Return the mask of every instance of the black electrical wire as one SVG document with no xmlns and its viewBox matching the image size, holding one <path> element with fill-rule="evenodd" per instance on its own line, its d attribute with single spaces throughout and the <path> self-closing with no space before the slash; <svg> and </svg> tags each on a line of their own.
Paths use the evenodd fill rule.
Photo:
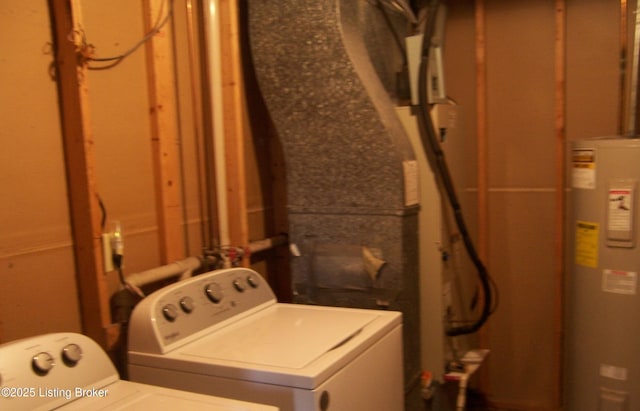
<svg viewBox="0 0 640 411">
<path fill-rule="evenodd" d="M 434 161 L 433 167 L 443 187 L 454 216 L 457 227 L 462 237 L 465 248 L 472 262 L 477 270 L 484 296 L 483 307 L 479 318 L 468 325 L 458 325 L 446 329 L 446 336 L 456 336 L 474 333 L 480 329 L 488 319 L 495 308 L 492 301 L 492 281 L 485 266 L 478 255 L 470 236 L 467 228 L 443 151 L 440 146 L 434 126 L 430 116 L 427 89 L 427 80 L 430 48 L 435 26 L 435 22 L 439 4 L 439 0 L 432 0 L 429 5 L 427 20 L 422 44 L 419 77 L 419 103 L 417 108 L 421 142 L 428 158 L 430 152 Z"/>
<path fill-rule="evenodd" d="M 160 31 L 164 25 L 168 23 L 173 14 L 173 4 L 174 0 L 168 0 L 168 9 L 163 19 L 159 17 L 155 24 L 145 36 L 127 50 L 119 55 L 107 57 L 94 57 L 90 54 L 93 54 L 94 47 L 87 42 L 84 31 L 81 32 L 83 44 L 82 45 L 83 50 L 91 50 L 85 57 L 87 61 L 99 63 L 109 63 L 103 66 L 90 65 L 86 67 L 90 70 L 105 70 L 115 67 L 132 54 L 145 43 Z M 166 0 L 164 1 L 162 7 L 164 8 L 166 4 Z"/>
<path fill-rule="evenodd" d="M 101 230 L 104 231 L 106 224 L 107 217 L 107 213 L 106 208 L 100 196 L 98 196 L 98 201 L 101 212 L 101 223 L 100 221 Z"/>
</svg>

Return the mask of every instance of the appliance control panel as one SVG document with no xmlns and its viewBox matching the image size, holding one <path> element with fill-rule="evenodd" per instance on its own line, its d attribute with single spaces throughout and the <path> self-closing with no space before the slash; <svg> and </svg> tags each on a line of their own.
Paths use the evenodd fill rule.
<svg viewBox="0 0 640 411">
<path fill-rule="evenodd" d="M 54 333 L 18 340 L 0 345 L 0 409 L 29 410 L 41 408 L 52 409 L 80 398 L 108 394 L 107 385 L 119 380 L 119 375 L 107 355 L 97 343 L 84 335 L 72 333 Z"/>
<path fill-rule="evenodd" d="M 157 291 L 147 297 L 136 306 L 132 314 L 129 325 L 129 351 L 153 353 L 165 353 L 189 341 L 202 333 L 227 324 L 233 318 L 254 312 L 277 302 L 274 294 L 266 281 L 259 273 L 247 268 L 231 268 L 208 272 L 171 285 Z"/>
</svg>

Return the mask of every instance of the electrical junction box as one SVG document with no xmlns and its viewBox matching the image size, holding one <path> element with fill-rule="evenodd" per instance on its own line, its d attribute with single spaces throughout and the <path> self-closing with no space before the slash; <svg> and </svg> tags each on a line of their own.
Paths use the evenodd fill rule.
<svg viewBox="0 0 640 411">
<path fill-rule="evenodd" d="M 452 104 L 435 104 L 431 110 L 431 116 L 435 130 L 439 135 L 440 142 L 443 143 L 447 140 L 447 136 L 456 132 L 457 132 L 459 119 L 459 106 Z"/>
</svg>

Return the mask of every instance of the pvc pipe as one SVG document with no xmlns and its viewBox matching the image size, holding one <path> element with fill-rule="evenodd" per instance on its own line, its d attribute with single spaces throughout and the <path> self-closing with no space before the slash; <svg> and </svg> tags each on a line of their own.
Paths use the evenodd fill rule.
<svg viewBox="0 0 640 411">
<path fill-rule="evenodd" d="M 126 282 L 137 287 L 139 287 L 159 281 L 178 276 L 182 276 L 189 277 L 193 271 L 201 267 L 202 265 L 202 260 L 197 257 L 188 257 L 188 258 L 166 265 L 127 276 Z"/>
<path fill-rule="evenodd" d="M 125 279 L 127 283 L 138 288 L 156 282 L 179 276 L 184 279 L 191 276 L 192 272 L 202 267 L 203 261 L 203 257 L 189 257 L 169 264 L 130 275 Z M 271 249 L 277 246 L 286 244 L 288 241 L 288 237 L 285 233 L 276 236 L 252 242 L 246 247 L 251 254 Z"/>
<path fill-rule="evenodd" d="M 286 244 L 288 241 L 288 236 L 284 234 L 281 234 L 276 236 L 265 239 L 252 242 L 249 244 L 248 249 L 251 254 L 267 250 L 273 248 L 277 246 Z"/>
</svg>

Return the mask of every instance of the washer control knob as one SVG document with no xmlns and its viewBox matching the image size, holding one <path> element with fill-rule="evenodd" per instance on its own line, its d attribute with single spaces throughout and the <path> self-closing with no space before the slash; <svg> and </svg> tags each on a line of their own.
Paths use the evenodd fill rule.
<svg viewBox="0 0 640 411">
<path fill-rule="evenodd" d="M 188 314 L 192 312 L 194 308 L 194 303 L 192 298 L 187 296 L 182 298 L 179 303 L 180 307 L 182 311 Z"/>
<path fill-rule="evenodd" d="M 79 345 L 75 344 L 76 343 L 72 343 L 65 346 L 62 351 L 62 357 L 64 364 L 70 367 L 74 366 L 81 360 L 82 356 L 82 351 Z"/>
<path fill-rule="evenodd" d="M 235 289 L 239 292 L 244 292 L 246 288 L 246 287 L 242 279 L 236 279 L 233 281 L 233 285 Z"/>
<path fill-rule="evenodd" d="M 166 304 L 162 309 L 162 313 L 165 318 L 169 321 L 171 322 L 175 321 L 178 315 L 178 310 L 175 305 L 171 304 Z"/>
<path fill-rule="evenodd" d="M 246 279 L 248 284 L 253 288 L 257 288 L 259 285 L 259 281 L 254 274 L 249 274 Z"/>
<path fill-rule="evenodd" d="M 209 300 L 216 304 L 220 302 L 223 298 L 223 294 L 219 284 L 215 283 L 210 283 L 205 286 L 205 293 Z"/>
<path fill-rule="evenodd" d="M 54 359 L 49 353 L 45 352 L 41 352 L 37 354 L 32 358 L 32 367 L 35 372 L 39 375 L 45 375 L 52 369 L 55 364 Z"/>
</svg>

